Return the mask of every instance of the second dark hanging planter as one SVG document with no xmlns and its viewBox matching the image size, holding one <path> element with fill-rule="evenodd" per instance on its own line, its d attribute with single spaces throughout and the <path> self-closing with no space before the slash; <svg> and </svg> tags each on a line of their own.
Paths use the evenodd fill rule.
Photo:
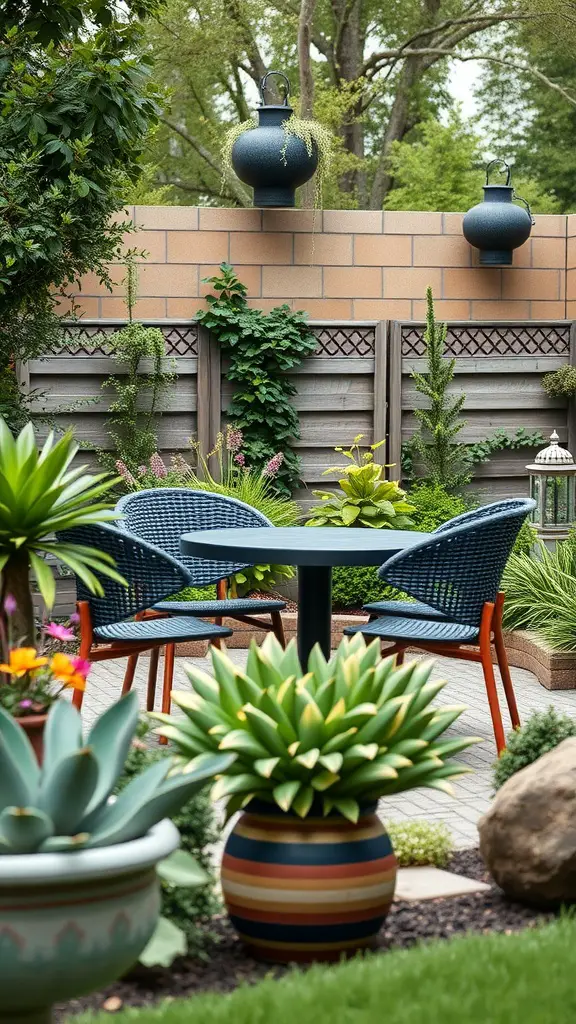
<svg viewBox="0 0 576 1024">
<path fill-rule="evenodd" d="M 290 85 L 286 76 L 282 72 L 270 71 L 262 79 L 260 84 L 261 104 L 257 109 L 259 124 L 237 137 L 232 148 L 231 159 L 234 170 L 240 180 L 254 188 L 254 207 L 295 207 L 295 189 L 308 181 L 316 171 L 318 164 L 318 148 L 313 140 L 310 147 L 296 134 L 285 131 L 284 126 L 294 112 L 288 104 Z M 281 77 L 285 84 L 284 102 L 280 104 L 266 104 L 267 81 L 272 74 Z"/>
<path fill-rule="evenodd" d="M 511 183 L 511 168 L 507 163 L 503 163 L 507 170 L 506 184 L 489 184 L 489 177 L 492 166 L 502 161 L 494 160 L 487 165 L 484 189 L 484 200 L 469 210 L 465 215 L 463 221 L 463 233 L 468 242 L 480 250 L 479 261 L 481 266 L 503 266 L 512 264 L 514 249 L 519 247 L 529 238 L 534 221 L 529 205 L 526 201 L 516 194 Z M 514 200 L 524 203 L 525 209 L 514 205 Z"/>
</svg>

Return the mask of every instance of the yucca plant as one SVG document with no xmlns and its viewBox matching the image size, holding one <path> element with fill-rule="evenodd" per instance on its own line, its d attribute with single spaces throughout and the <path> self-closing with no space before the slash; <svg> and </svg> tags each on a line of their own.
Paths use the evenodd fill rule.
<svg viewBox="0 0 576 1024">
<path fill-rule="evenodd" d="M 70 567 L 95 594 L 103 595 L 102 584 L 93 572 L 124 582 L 115 570 L 113 561 L 107 554 L 86 546 L 60 542 L 54 536 L 55 532 L 83 525 L 117 519 L 111 504 L 100 500 L 117 480 L 105 473 L 85 474 L 85 466 L 70 467 L 79 449 L 70 432 L 56 441 L 51 432 L 40 450 L 32 425 L 28 423 L 15 439 L 0 416 L 0 551 L 1 595 L 4 601 L 9 594 L 15 603 L 12 624 L 15 641 L 33 646 L 35 642 L 34 618 L 30 578 L 32 572 L 46 606 L 52 607 L 55 595 L 54 577 L 44 555 L 53 555 Z"/>
<path fill-rule="evenodd" d="M 58 701 L 50 708 L 44 739 L 44 761 L 40 769 L 26 735 L 9 713 L 0 708 L 0 854 L 26 854 L 38 852 L 61 852 L 114 845 L 142 837 L 162 818 L 171 816 L 214 775 L 228 769 L 234 758 L 229 754 L 216 753 L 204 758 L 188 773 L 174 772 L 173 759 L 167 758 L 152 765 L 128 784 L 112 803 L 109 799 L 122 772 L 138 722 L 138 700 L 135 693 L 129 693 L 100 716 L 83 741 L 80 713 L 68 701 Z"/>
<path fill-rule="evenodd" d="M 441 734 L 460 716 L 464 706 L 429 707 L 446 682 L 430 680 L 433 662 L 411 662 L 396 668 L 394 656 L 382 660 L 378 639 L 367 645 L 360 634 L 342 641 L 336 653 L 327 661 L 316 644 L 304 673 L 293 640 L 285 650 L 270 633 L 260 648 L 253 642 L 244 672 L 221 651 L 212 648 L 213 677 L 191 665 L 186 668 L 193 693 L 175 692 L 173 698 L 186 717 L 178 721 L 160 713 L 153 716 L 163 724 L 156 730 L 174 743 L 185 772 L 198 770 L 215 752 L 232 752 L 234 758 L 213 787 L 213 799 L 226 799 L 228 817 L 257 798 L 303 817 L 319 805 L 324 816 L 335 810 L 354 823 L 362 806 L 389 795 L 423 785 L 451 793 L 449 781 L 467 770 L 447 759 L 476 741 L 469 738 L 440 739 Z"/>
</svg>

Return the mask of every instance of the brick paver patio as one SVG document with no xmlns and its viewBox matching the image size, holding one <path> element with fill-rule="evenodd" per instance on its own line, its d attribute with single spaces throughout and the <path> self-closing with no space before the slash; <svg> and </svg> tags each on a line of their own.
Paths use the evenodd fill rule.
<svg viewBox="0 0 576 1024">
<path fill-rule="evenodd" d="M 437 658 L 437 674 L 447 679 L 447 685 L 435 702 L 439 704 L 465 704 L 468 708 L 450 731 L 452 735 L 462 734 L 482 737 L 484 741 L 464 752 L 459 759 L 474 771 L 455 783 L 455 799 L 433 790 L 415 790 L 383 801 L 380 809 L 384 818 L 400 820 L 419 819 L 445 823 L 452 832 L 457 847 L 471 847 L 477 843 L 476 822 L 489 805 L 492 793 L 491 767 L 495 759 L 495 747 L 481 669 L 477 665 Z M 576 691 L 546 691 L 530 672 L 513 668 L 512 673 L 522 721 L 533 710 L 542 710 L 553 704 L 557 710 L 576 714 Z M 91 674 L 84 704 L 84 716 L 87 723 L 119 696 L 125 661 L 96 664 Z M 135 681 L 144 707 L 147 669 L 147 658 L 141 657 Z M 183 668 L 186 660 L 176 659 L 175 688 L 185 688 L 187 683 Z M 246 651 L 233 650 L 229 652 L 235 663 L 244 664 Z M 502 693 L 501 699 L 506 731 L 510 725 Z M 206 669 L 210 668 L 209 659 L 198 659 L 194 662 Z"/>
</svg>

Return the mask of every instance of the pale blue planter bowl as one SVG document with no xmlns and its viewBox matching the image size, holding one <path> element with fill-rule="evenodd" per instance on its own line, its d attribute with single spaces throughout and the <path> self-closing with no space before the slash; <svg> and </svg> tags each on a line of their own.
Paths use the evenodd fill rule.
<svg viewBox="0 0 576 1024">
<path fill-rule="evenodd" d="M 160 913 L 160 888 L 154 866 L 179 847 L 179 833 L 171 821 L 166 819 L 152 828 L 143 838 L 105 848 L 66 853 L 0 856 L 0 1023 L 5 1024 L 49 1024 L 52 1004 L 81 996 L 106 985 L 123 974 L 135 963 L 154 932 Z"/>
</svg>

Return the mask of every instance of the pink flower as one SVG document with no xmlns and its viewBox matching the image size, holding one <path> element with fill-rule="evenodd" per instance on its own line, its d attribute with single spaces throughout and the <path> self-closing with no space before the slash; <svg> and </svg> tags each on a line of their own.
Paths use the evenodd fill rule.
<svg viewBox="0 0 576 1024">
<path fill-rule="evenodd" d="M 166 477 L 168 472 L 166 467 L 162 459 L 158 453 L 154 453 L 149 460 L 150 468 L 154 476 L 158 479 L 162 479 Z"/>
<path fill-rule="evenodd" d="M 119 474 L 124 480 L 127 484 L 131 486 L 136 485 L 137 481 L 126 465 L 122 460 L 117 460 L 115 464 L 116 469 Z"/>
<path fill-rule="evenodd" d="M 148 467 L 145 465 L 141 465 L 138 469 L 138 475 L 141 476 L 145 475 L 148 471 Z"/>
<path fill-rule="evenodd" d="M 240 453 L 236 454 L 234 458 L 234 462 L 240 466 L 243 467 L 245 466 L 245 458 L 244 454 L 240 452 Z"/>
<path fill-rule="evenodd" d="M 6 614 L 10 616 L 16 611 L 17 607 L 17 602 L 12 594 L 7 594 L 4 601 L 4 610 Z"/>
<path fill-rule="evenodd" d="M 279 452 L 269 460 L 262 471 L 262 475 L 265 477 L 272 478 L 276 476 L 284 460 L 284 453 Z"/>
<path fill-rule="evenodd" d="M 190 475 L 190 467 L 181 453 L 178 453 L 171 458 L 171 467 L 173 472 L 186 476 Z"/>
<path fill-rule="evenodd" d="M 70 619 L 69 620 L 71 625 L 78 625 L 80 621 L 80 615 L 76 612 L 75 612 L 70 615 Z"/>
<path fill-rule="evenodd" d="M 74 640 L 75 636 L 74 630 L 60 624 L 53 622 L 44 627 L 44 632 L 48 635 L 56 639 L 64 642 Z"/>
<path fill-rule="evenodd" d="M 80 657 L 74 657 L 70 659 L 76 671 L 85 678 L 87 677 L 90 672 L 92 667 L 92 663 L 88 660 Z"/>
<path fill-rule="evenodd" d="M 18 707 L 26 709 L 31 707 L 33 703 L 31 699 L 24 699 L 20 701 Z"/>
<path fill-rule="evenodd" d="M 226 447 L 229 452 L 238 452 L 243 443 L 243 434 L 241 430 L 232 427 L 228 427 L 226 435 Z"/>
</svg>

